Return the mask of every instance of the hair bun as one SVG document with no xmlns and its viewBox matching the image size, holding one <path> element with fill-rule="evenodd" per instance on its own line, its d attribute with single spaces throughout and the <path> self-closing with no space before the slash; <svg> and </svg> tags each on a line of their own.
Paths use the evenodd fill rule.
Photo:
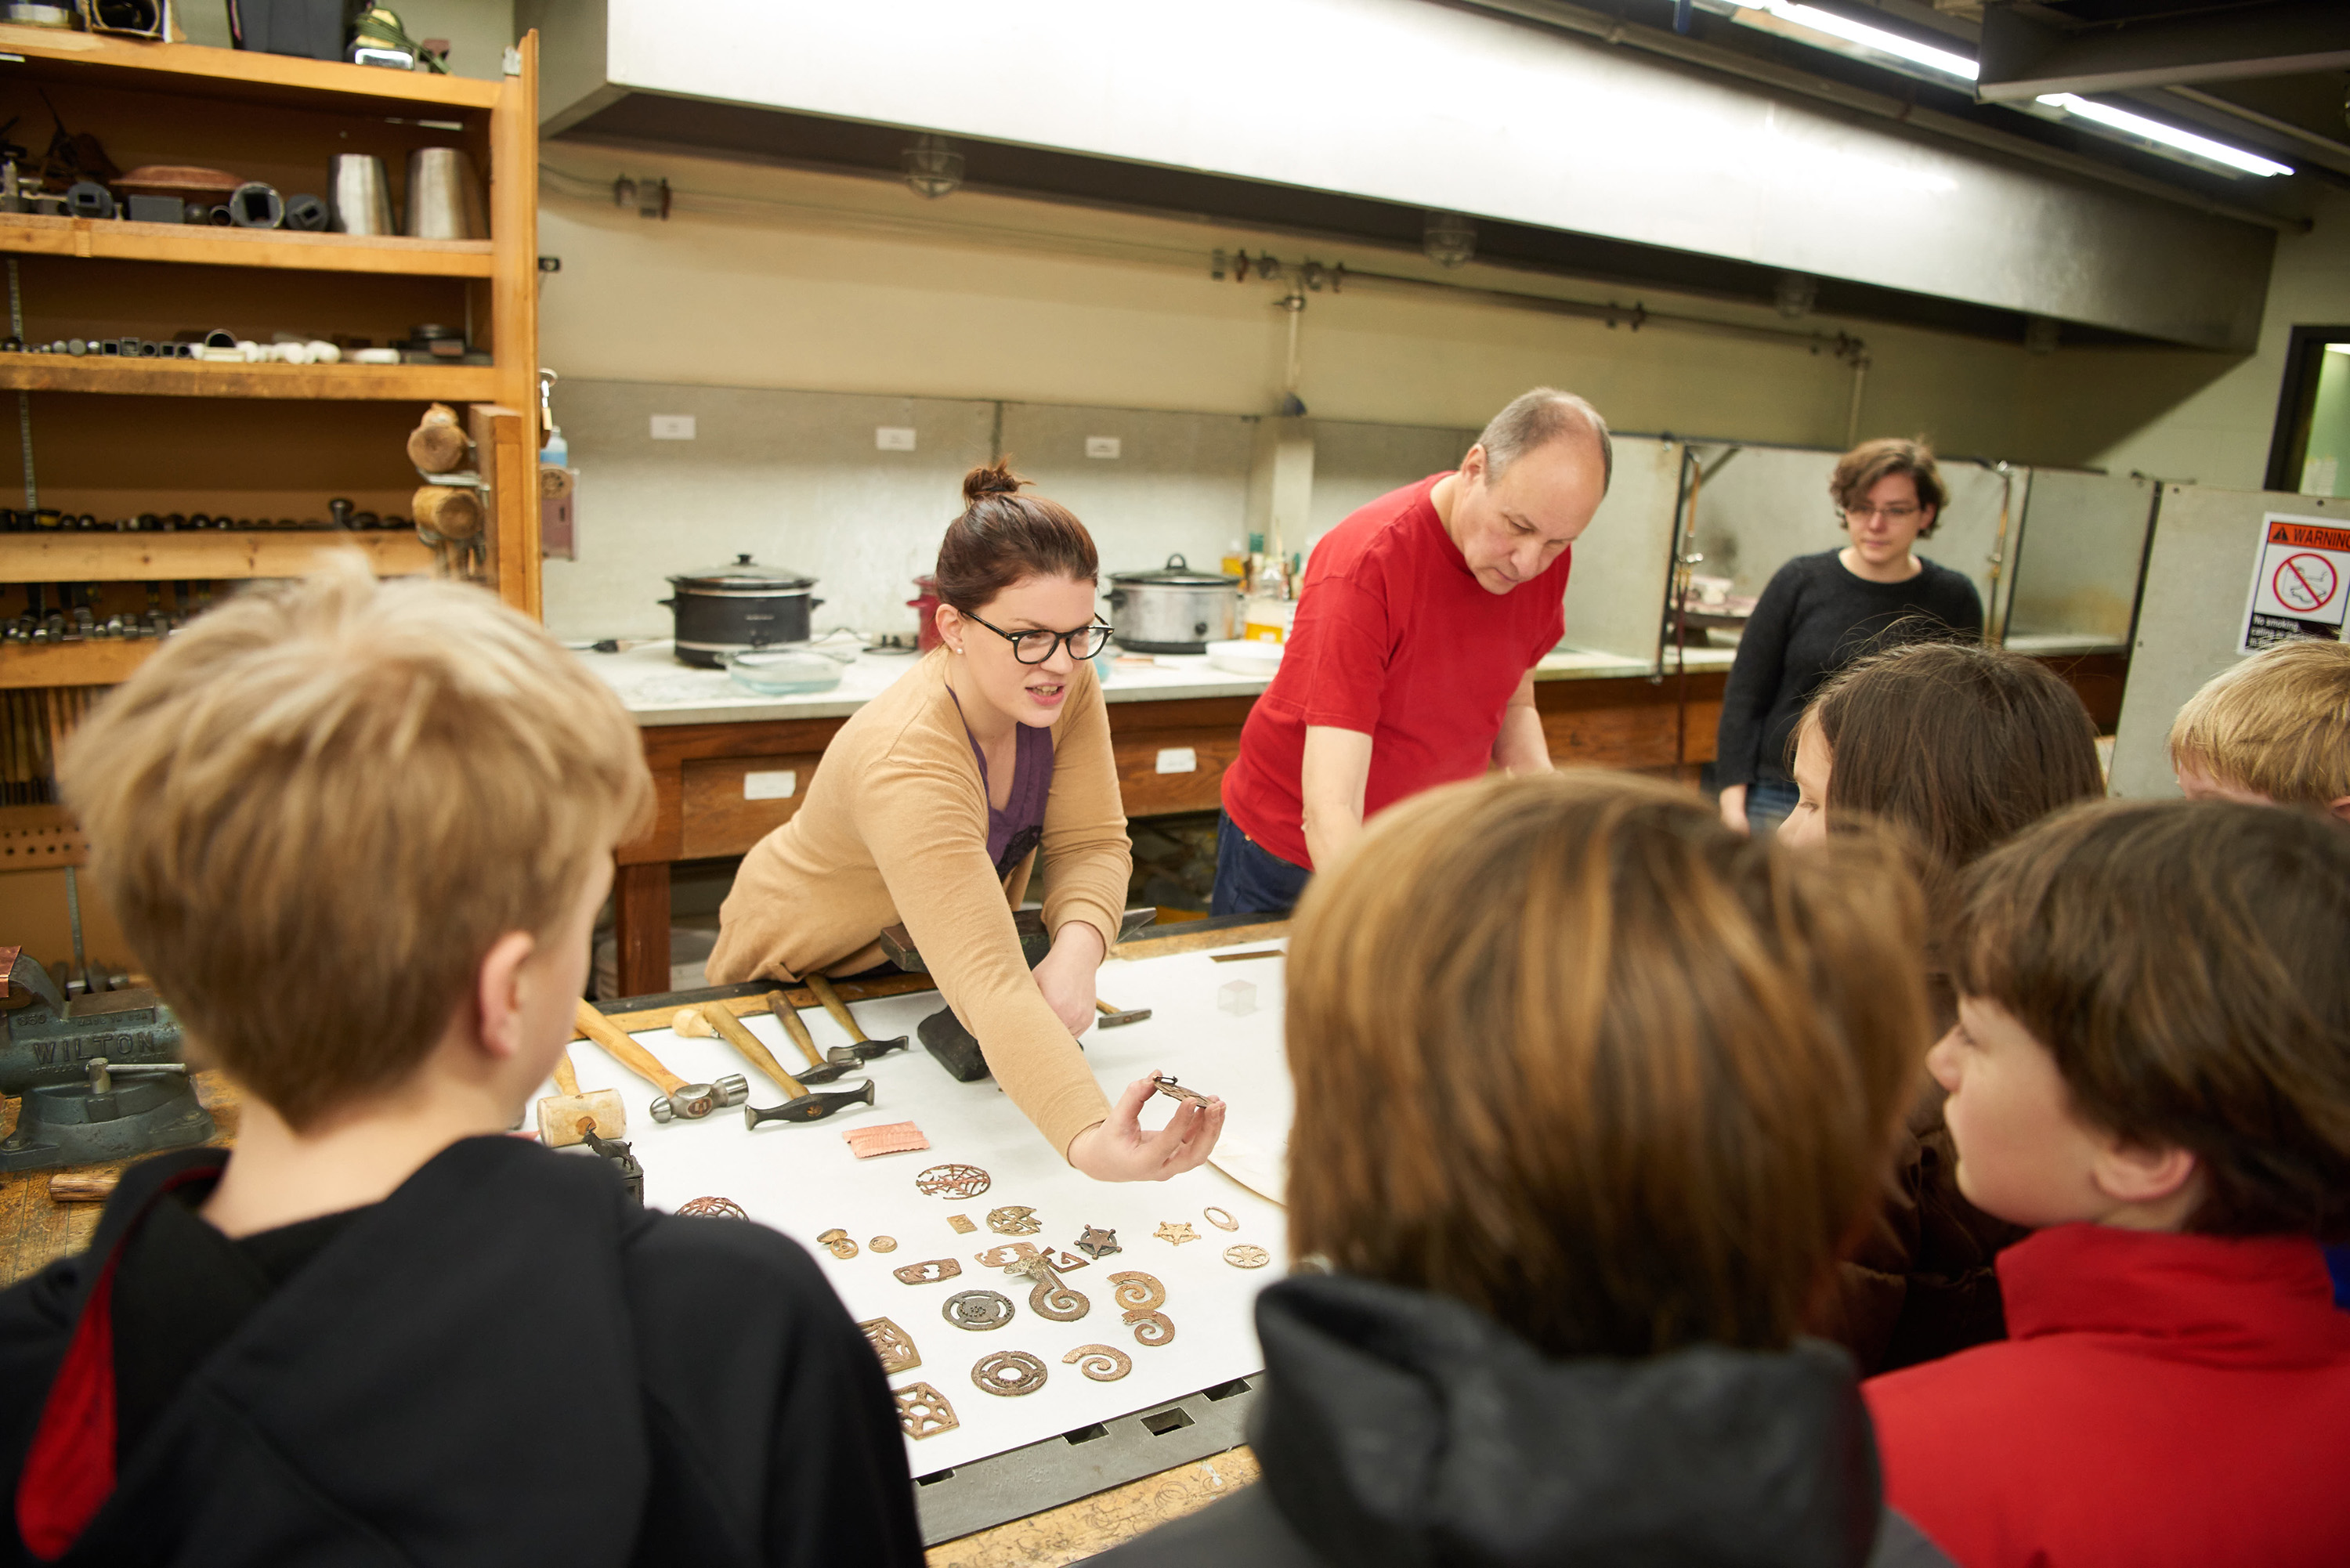
<svg viewBox="0 0 2350 1568">
<path fill-rule="evenodd" d="M 974 504 L 986 496 L 1014 494 L 1030 482 L 1010 471 L 1007 460 L 999 460 L 994 462 L 975 467 L 967 473 L 962 483 L 962 496 L 967 505 Z"/>
</svg>

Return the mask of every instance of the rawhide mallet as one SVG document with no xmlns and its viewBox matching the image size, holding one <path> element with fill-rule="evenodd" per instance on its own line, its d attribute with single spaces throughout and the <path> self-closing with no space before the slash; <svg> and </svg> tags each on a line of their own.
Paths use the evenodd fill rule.
<svg viewBox="0 0 2350 1568">
<path fill-rule="evenodd" d="M 605 1089 L 582 1094 L 567 1048 L 556 1057 L 553 1075 L 559 1093 L 541 1098 L 536 1106 L 541 1144 L 548 1147 L 562 1147 L 582 1143 L 590 1130 L 609 1140 L 626 1137 L 626 1114 L 619 1091 Z"/>
</svg>

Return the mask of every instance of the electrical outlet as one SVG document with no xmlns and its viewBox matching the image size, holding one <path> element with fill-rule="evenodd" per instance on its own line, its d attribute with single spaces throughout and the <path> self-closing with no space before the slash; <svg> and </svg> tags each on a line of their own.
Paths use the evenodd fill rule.
<svg viewBox="0 0 2350 1568">
<path fill-rule="evenodd" d="M 885 426 L 875 428 L 876 450 L 911 452 L 916 450 L 916 431 L 910 427 L 893 427 Z"/>
<path fill-rule="evenodd" d="M 1106 436 L 1087 436 L 1086 440 L 1086 456 L 1090 459 L 1107 460 L 1117 460 L 1121 456 L 1121 438 Z"/>
<path fill-rule="evenodd" d="M 650 417 L 650 436 L 652 440 L 690 441 L 696 439 L 696 417 L 691 415 L 655 414 Z"/>
</svg>

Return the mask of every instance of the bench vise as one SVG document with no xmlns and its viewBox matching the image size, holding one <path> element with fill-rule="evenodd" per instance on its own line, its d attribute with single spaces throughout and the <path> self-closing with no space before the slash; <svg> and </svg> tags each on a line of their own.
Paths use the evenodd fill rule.
<svg viewBox="0 0 2350 1568">
<path fill-rule="evenodd" d="M 0 947 L 0 969 L 7 981 L 0 1013 L 0 1094 L 19 1096 L 16 1127 L 0 1144 L 0 1172 L 127 1159 L 162 1149 L 202 1144 L 213 1135 L 213 1121 L 199 1102 L 181 1054 L 182 1031 L 172 1011 L 151 990 L 114 990 L 67 1001 L 45 968 L 15 948 Z"/>
</svg>

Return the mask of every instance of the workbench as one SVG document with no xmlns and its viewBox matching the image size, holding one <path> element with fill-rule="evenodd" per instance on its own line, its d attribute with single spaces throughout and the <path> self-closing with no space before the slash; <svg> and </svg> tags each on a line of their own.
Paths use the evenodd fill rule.
<svg viewBox="0 0 2350 1568">
<path fill-rule="evenodd" d="M 796 811 L 828 742 L 845 720 L 910 667 L 910 655 L 861 654 L 837 691 L 797 697 L 759 697 L 741 691 L 725 673 L 679 665 L 665 640 L 615 653 L 577 655 L 615 689 L 639 726 L 656 791 L 657 816 L 646 834 L 618 850 L 613 898 L 619 992 L 632 995 L 664 990 L 670 982 L 670 868 L 676 862 L 741 856 Z M 1687 670 L 1652 679 L 1650 660 L 1607 652 L 1561 648 L 1536 667 L 1536 699 L 1553 759 L 1561 765 L 1670 771 L 1694 784 L 1698 765 L 1711 759 L 1730 649 L 1690 649 Z M 1267 680 L 1215 670 L 1204 656 L 1161 656 L 1147 663 L 1112 664 L 1103 681 L 1124 807 L 1129 818 L 1218 808 L 1222 776 L 1237 754 L 1241 728 Z"/>
<path fill-rule="evenodd" d="M 1254 1293 L 1286 1268 L 1285 1221 L 1278 1204 L 1211 1167 L 1162 1184 L 1097 1185 L 1066 1168 L 990 1082 L 956 1085 L 918 1046 L 871 1064 L 879 1102 L 811 1126 L 745 1129 L 739 1111 L 722 1111 L 704 1123 L 654 1124 L 640 1109 L 652 1094 L 590 1044 L 569 1047 L 583 1088 L 620 1088 L 651 1206 L 671 1210 L 691 1196 L 727 1196 L 805 1244 L 858 1316 L 890 1315 L 919 1345 L 923 1366 L 889 1382 L 932 1381 L 974 1429 L 1008 1410 L 1024 1417 L 1018 1437 L 967 1441 L 951 1462 L 927 1463 L 924 1444 L 910 1444 L 933 1568 L 1055 1564 L 1076 1561 L 1252 1481 L 1257 1473 L 1242 1435 L 1261 1376 L 1249 1312 Z M 1089 1060 L 1108 1088 L 1155 1067 L 1225 1096 L 1232 1106 L 1224 1144 L 1260 1168 L 1285 1145 L 1289 1104 L 1280 1039 L 1282 961 L 1256 956 L 1282 943 L 1285 926 L 1233 920 L 1195 923 L 1124 944 L 1101 971 L 1101 994 L 1121 1007 L 1153 1007 L 1153 1020 L 1086 1036 Z M 1083 1321 L 1046 1324 L 1021 1305 L 1005 1331 L 968 1334 L 940 1321 L 942 1298 L 964 1287 L 1026 1294 L 969 1254 L 1006 1241 L 983 1224 L 968 1237 L 948 1230 L 948 1213 L 982 1217 L 1015 1201 L 1036 1209 L 1057 1251 L 1074 1240 L 1079 1215 L 1117 1231 L 1123 1250 L 1065 1278 L 1094 1303 Z M 671 1067 L 686 1074 L 748 1073 L 755 1105 L 783 1095 L 720 1041 L 677 1039 L 665 1027 L 678 1005 L 716 999 L 789 1064 L 799 1061 L 765 1007 L 765 984 L 619 1000 L 602 1007 Z M 88 1242 L 100 1206 L 51 1203 L 45 1171 L 0 1176 L 0 1282 L 10 1282 Z M 923 975 L 839 986 L 869 1034 L 897 1034 L 940 1004 Z M 1178 1343 L 1154 1350 L 1129 1341 L 1107 1275 L 1139 1269 L 1164 1282 Z M 1027 1399 L 993 1399 L 972 1386 L 966 1362 L 995 1349 L 1024 1349 L 1048 1360 L 1048 1386 Z M 924 1126 L 931 1149 L 850 1162 L 839 1134 L 855 1127 L 910 1119 Z M 962 1160 L 983 1165 L 996 1185 L 966 1202 L 920 1196 L 911 1179 L 930 1165 Z M 1118 1345 L 1135 1364 L 1126 1378 L 1095 1385 L 1060 1358 L 1079 1342 Z M 237 1106 L 234 1087 L 209 1071 L 197 1079 L 224 1143 L 234 1140 Z M 895 1282 L 893 1266 L 951 1255 L 962 1259 L 960 1279 L 919 1287 Z M 821 1048 L 847 1039 L 804 989 L 789 995 Z M 836 1259 L 815 1238 L 835 1223 L 855 1227 L 859 1256 Z M 1274 1266 L 1238 1272 L 1220 1260 L 1224 1247 L 1263 1245 Z M 1238 979 L 1255 991 L 1253 1010 L 1237 1016 L 1218 1008 L 1216 993 Z M 1166 1243 L 1152 1232 L 1163 1222 L 1191 1223 L 1199 1242 Z M 1229 1234 L 1202 1215 L 1211 1205 L 1236 1221 Z M 899 1237 L 893 1253 L 870 1251 L 875 1233 Z M 1160 1122 L 1172 1103 L 1154 1099 L 1145 1119 Z M 1253 956 L 1217 964 L 1215 951 Z M 952 1432 L 927 1443 L 941 1453 Z"/>
</svg>

